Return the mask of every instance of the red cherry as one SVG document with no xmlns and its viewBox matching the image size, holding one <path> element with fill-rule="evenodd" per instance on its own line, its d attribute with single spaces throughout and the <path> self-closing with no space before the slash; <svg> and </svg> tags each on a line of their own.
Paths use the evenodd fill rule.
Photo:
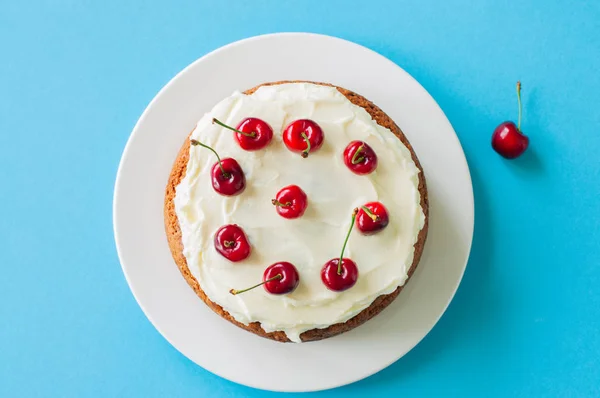
<svg viewBox="0 0 600 398">
<path fill-rule="evenodd" d="M 273 294 L 286 294 L 295 290 L 299 283 L 299 275 L 296 268 L 290 262 L 277 262 L 267 268 L 264 272 L 263 277 L 265 290 Z"/>
<path fill-rule="evenodd" d="M 308 203 L 306 194 L 298 185 L 291 185 L 283 188 L 277 193 L 276 198 L 272 200 L 272 204 L 276 206 L 277 213 L 285 218 L 292 219 L 297 218 L 303 215 L 306 209 Z"/>
<path fill-rule="evenodd" d="M 227 196 L 233 196 L 241 193 L 245 188 L 246 182 L 244 172 L 236 160 L 232 158 L 221 159 L 214 149 L 196 140 L 192 139 L 190 141 L 192 145 L 199 145 L 212 151 L 216 156 L 218 160 L 213 166 L 211 170 L 211 178 L 213 187 L 217 193 Z"/>
<path fill-rule="evenodd" d="M 348 258 L 342 258 L 359 209 L 355 208 L 353 212 L 350 226 L 341 251 L 340 257 L 329 260 L 324 266 L 321 271 L 321 279 L 327 288 L 333 291 L 343 291 L 353 287 L 358 278 L 358 269 L 355 263 Z"/>
<path fill-rule="evenodd" d="M 526 151 L 529 144 L 529 138 L 521 132 L 519 128 L 511 121 L 507 121 L 500 124 L 494 131 L 492 138 L 492 146 L 495 151 L 505 158 L 510 159 L 516 158 Z"/>
<path fill-rule="evenodd" d="M 242 193 L 245 188 L 245 176 L 240 166 L 236 160 L 232 158 L 224 158 L 220 163 L 218 162 L 213 165 L 211 172 L 211 176 L 213 188 L 219 193 L 226 196 L 233 196 Z"/>
<path fill-rule="evenodd" d="M 358 278 L 358 270 L 356 264 L 351 259 L 347 258 L 342 259 L 341 267 L 339 266 L 340 258 L 334 258 L 327 262 L 323 268 L 322 267 L 321 276 L 322 280 L 328 289 L 335 291 L 343 291 L 353 287 Z M 337 272 L 339 268 L 341 273 Z"/>
<path fill-rule="evenodd" d="M 251 117 L 242 120 L 238 125 L 237 128 L 233 128 L 214 118 L 213 122 L 236 133 L 235 136 L 241 148 L 250 151 L 262 149 L 269 144 L 273 136 L 273 131 L 269 124 L 260 119 Z"/>
<path fill-rule="evenodd" d="M 231 224 L 223 226 L 215 233 L 214 240 L 215 249 L 224 257 L 233 262 L 241 261 L 247 258 L 250 254 L 251 249 L 246 236 L 243 230 L 237 225 Z"/>
<path fill-rule="evenodd" d="M 360 175 L 368 174 L 372 172 L 376 169 L 378 162 L 376 153 L 373 150 L 369 145 L 362 141 L 351 141 L 345 149 L 343 155 L 344 162 L 349 169 L 353 172 Z"/>
<path fill-rule="evenodd" d="M 301 152 L 302 157 L 306 158 L 310 152 L 313 152 L 319 149 L 322 145 L 324 138 L 323 132 L 320 126 L 314 121 L 307 119 L 300 119 L 291 123 L 284 129 L 283 136 L 283 140 L 288 149 L 294 152 Z"/>
<path fill-rule="evenodd" d="M 389 222 L 389 218 L 387 210 L 381 202 L 369 202 L 362 206 L 357 214 L 356 223 L 357 228 L 365 235 L 371 235 L 385 228 Z"/>
<path fill-rule="evenodd" d="M 259 286 L 264 285 L 265 290 L 270 293 L 280 295 L 290 293 L 295 290 L 299 283 L 299 275 L 294 265 L 288 262 L 277 262 L 266 268 L 263 274 L 263 282 L 242 290 L 231 289 L 229 293 L 236 295 L 253 289 Z"/>
<path fill-rule="evenodd" d="M 516 158 L 526 151 L 529 145 L 529 138 L 523 134 L 520 128 L 521 124 L 522 105 L 521 104 L 521 83 L 517 81 L 517 95 L 519 107 L 518 121 L 518 125 L 511 121 L 506 121 L 497 126 L 492 135 L 492 146 L 494 150 L 502 156 L 508 159 Z"/>
</svg>

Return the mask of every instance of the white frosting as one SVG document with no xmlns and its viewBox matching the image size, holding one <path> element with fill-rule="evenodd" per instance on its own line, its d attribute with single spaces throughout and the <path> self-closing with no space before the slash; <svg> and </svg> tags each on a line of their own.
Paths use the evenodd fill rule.
<svg viewBox="0 0 600 398">
<path fill-rule="evenodd" d="M 220 102 L 199 121 L 191 137 L 215 148 L 222 158 L 234 157 L 246 174 L 247 186 L 241 195 L 230 197 L 221 196 L 212 189 L 210 170 L 216 159 L 212 152 L 192 145 L 186 175 L 177 188 L 174 203 L 181 228 L 184 253 L 190 270 L 210 300 L 220 305 L 241 323 L 259 322 L 265 331 L 284 331 L 291 341 L 300 342 L 300 334 L 304 331 L 346 321 L 371 304 L 376 297 L 392 292 L 406 281 L 414 253 L 414 244 L 425 222 L 418 187 L 418 171 L 409 151 L 391 131 L 378 125 L 364 109 L 354 105 L 334 88 L 304 83 L 291 83 L 260 88 L 250 96 L 237 92 Z M 369 201 L 380 201 L 388 208 L 390 225 L 376 235 L 364 236 L 355 228 L 350 238 L 344 255 L 354 260 L 359 270 L 358 282 L 350 289 L 339 293 L 328 290 L 321 281 L 320 270 L 327 261 L 338 256 L 350 223 L 352 210 Z M 313 119 L 323 128 L 325 139 L 322 147 L 305 159 L 287 149 L 282 140 L 281 132 L 290 122 L 301 118 Z M 290 261 L 299 270 L 300 282 L 296 290 L 286 295 L 271 295 L 261 287 L 236 296 L 229 294 L 231 288 L 242 289 L 262 281 L 264 268 L 278 261 Z M 265 148 L 257 151 L 245 151 L 239 147 L 232 132 L 210 122 L 215 117 L 234 128 L 245 117 L 257 117 L 269 123 L 274 131 L 273 141 Z M 231 263 L 215 250 L 213 240 L 215 230 L 226 224 L 238 224 L 246 233 L 252 248 L 251 256 L 241 262 Z M 365 176 L 354 175 L 343 163 L 342 152 L 351 140 L 366 141 L 377 154 L 379 163 L 375 172 Z M 292 184 L 300 186 L 308 196 L 308 208 L 301 218 L 290 220 L 279 216 L 271 202 L 280 188 Z"/>
</svg>

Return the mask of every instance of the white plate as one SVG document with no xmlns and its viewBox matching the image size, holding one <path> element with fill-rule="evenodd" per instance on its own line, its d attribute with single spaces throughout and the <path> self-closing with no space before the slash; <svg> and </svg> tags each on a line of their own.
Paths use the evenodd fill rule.
<svg viewBox="0 0 600 398">
<path fill-rule="evenodd" d="M 472 239 L 474 218 L 473 195 L 468 167 L 458 139 L 443 112 L 423 87 L 397 65 L 371 50 L 341 39 L 313 34 L 287 33 L 255 37 L 225 46 L 199 59 L 180 73 L 159 92 L 138 121 L 124 151 L 117 176 L 114 195 L 114 229 L 117 248 L 125 276 L 134 295 L 149 320 L 174 347 L 203 368 L 232 381 L 257 388 L 280 391 L 308 391 L 332 388 L 362 379 L 388 366 L 412 349 L 431 329 L 443 313 L 456 291 L 466 266 Z M 317 342 L 301 344 L 283 344 L 258 337 L 234 326 L 211 311 L 192 291 L 181 276 L 170 254 L 163 226 L 163 201 L 165 187 L 172 164 L 180 147 L 197 120 L 217 102 L 234 91 L 248 89 L 263 82 L 294 79 L 328 82 L 360 93 L 378 105 L 397 122 L 414 147 L 426 173 L 431 207 L 429 236 L 421 262 L 409 284 L 390 307 L 369 322 L 343 335 Z"/>
</svg>

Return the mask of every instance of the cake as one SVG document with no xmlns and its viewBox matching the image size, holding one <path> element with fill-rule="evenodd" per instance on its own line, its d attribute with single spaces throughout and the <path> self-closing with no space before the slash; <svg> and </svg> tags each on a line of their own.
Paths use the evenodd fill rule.
<svg viewBox="0 0 600 398">
<path fill-rule="evenodd" d="M 166 187 L 164 213 L 167 239 L 175 262 L 190 287 L 215 312 L 235 325 L 261 336 L 282 342 L 305 342 L 328 338 L 355 328 L 381 312 L 396 298 L 417 267 L 425 244 L 428 227 L 428 199 L 424 174 L 413 148 L 395 122 L 373 103 L 356 93 L 330 84 L 299 81 L 281 81 L 261 85 L 225 98 L 201 118 L 178 153 Z M 353 166 L 365 167 L 369 162 L 368 150 L 376 155 L 369 169 L 360 170 Z M 305 144 L 307 148 L 295 148 L 288 135 L 296 133 L 296 146 Z M 263 140 L 260 148 L 242 147 Z M 231 228 L 229 238 L 222 238 L 223 229 Z M 302 133 L 291 131 L 301 122 Z M 295 186 L 297 191 L 282 190 Z M 249 118 L 264 124 L 252 124 Z"/>
</svg>

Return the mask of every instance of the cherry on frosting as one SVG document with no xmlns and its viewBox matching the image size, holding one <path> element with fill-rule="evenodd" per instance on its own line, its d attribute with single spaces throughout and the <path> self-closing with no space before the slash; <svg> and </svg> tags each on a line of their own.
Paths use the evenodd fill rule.
<svg viewBox="0 0 600 398">
<path fill-rule="evenodd" d="M 297 270 L 294 265 L 288 262 L 277 262 L 266 268 L 263 274 L 263 280 L 262 282 L 248 288 L 240 290 L 233 289 L 229 290 L 231 294 L 236 295 L 253 289 L 259 286 L 264 285 L 265 290 L 270 293 L 273 294 L 281 295 L 290 293 L 295 290 L 299 283 L 299 275 Z"/>
<path fill-rule="evenodd" d="M 233 224 L 229 224 L 218 229 L 214 237 L 214 241 L 215 249 L 223 256 L 232 262 L 236 262 L 244 260 L 250 255 L 251 249 L 244 231 L 237 225 Z"/>
<path fill-rule="evenodd" d="M 365 142 L 356 140 L 349 143 L 345 149 L 343 155 L 345 165 L 353 172 L 360 175 L 368 174 L 372 172 L 377 168 L 378 162 L 377 156 L 373 149 L 367 144 Z"/>
<path fill-rule="evenodd" d="M 355 262 L 348 258 L 344 258 L 343 256 L 350 234 L 354 225 L 358 209 L 354 209 L 352 216 L 351 223 L 343 245 L 340 257 L 329 260 L 323 267 L 321 271 L 321 277 L 322 281 L 329 290 L 340 292 L 346 290 L 354 286 L 358 278 L 358 269 Z"/>
<path fill-rule="evenodd" d="M 358 269 L 355 262 L 348 258 L 342 258 L 340 267 L 340 258 L 334 258 L 327 262 L 324 266 L 321 272 L 321 277 L 323 282 L 329 290 L 340 292 L 348 289 L 355 285 L 358 278 Z"/>
<path fill-rule="evenodd" d="M 356 218 L 356 225 L 360 232 L 367 236 L 378 232 L 386 227 L 389 222 L 389 218 L 387 210 L 383 204 L 379 202 L 368 202 L 360 208 Z"/>
<path fill-rule="evenodd" d="M 251 117 L 242 120 L 236 128 L 227 125 L 215 118 L 211 121 L 221 126 L 235 132 L 235 138 L 242 149 L 250 151 L 262 149 L 268 145 L 272 139 L 273 135 L 273 130 L 268 123 L 260 119 Z"/>
<path fill-rule="evenodd" d="M 201 146 L 210 150 L 215 154 L 218 160 L 213 166 L 211 170 L 211 179 L 213 187 L 217 193 L 227 196 L 232 196 L 240 194 L 245 188 L 246 182 L 244 173 L 241 167 L 235 159 L 231 158 L 227 158 L 221 159 L 216 151 L 212 148 L 196 140 L 190 139 L 191 144 Z"/>
<path fill-rule="evenodd" d="M 278 214 L 285 218 L 292 219 L 300 217 L 303 215 L 307 207 L 308 202 L 306 193 L 297 185 L 291 185 L 283 188 L 277 193 L 276 198 L 272 200 L 272 204 L 276 206 L 276 210 Z"/>
<path fill-rule="evenodd" d="M 322 146 L 324 138 L 323 130 L 321 128 L 316 122 L 308 119 L 300 119 L 291 123 L 284 129 L 283 136 L 283 140 L 288 149 L 292 151 L 301 153 L 301 156 L 305 158 L 311 153 L 317 150 Z"/>
</svg>

